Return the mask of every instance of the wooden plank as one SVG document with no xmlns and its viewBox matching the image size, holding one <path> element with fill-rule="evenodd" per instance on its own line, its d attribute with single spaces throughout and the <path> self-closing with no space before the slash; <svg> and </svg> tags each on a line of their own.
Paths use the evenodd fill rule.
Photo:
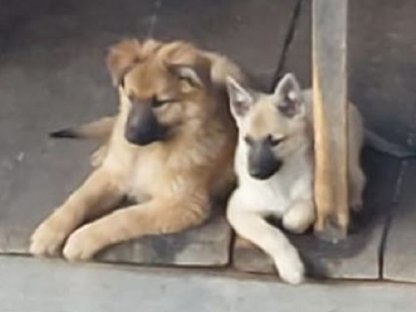
<svg viewBox="0 0 416 312">
<path fill-rule="evenodd" d="M 347 128 L 346 115 L 346 102 L 347 90 L 346 67 L 347 8 L 347 0 L 314 0 L 313 5 L 312 33 L 313 45 L 313 75 L 314 109 L 315 166 L 315 198 L 317 209 L 317 218 L 315 226 L 315 230 L 323 237 L 333 240 L 345 238 L 349 219 L 347 177 L 346 179 L 347 165 L 347 149 L 346 132 Z"/>
<path fill-rule="evenodd" d="M 223 266 L 229 264 L 229 248 L 231 241 L 231 229 L 222 214 L 217 211 L 211 219 L 202 226 L 177 234 L 149 237 L 135 240 L 109 248 L 98 256 L 98 260 L 106 262 L 119 263 L 146 264 L 157 265 L 200 266 Z"/>
<path fill-rule="evenodd" d="M 398 199 L 398 203 L 393 213 L 393 217 L 386 240 L 384 254 L 384 260 L 383 277 L 390 280 L 409 282 L 416 282 L 416 197 L 415 193 L 416 177 L 416 160 L 403 163 L 403 178 L 402 182 L 401 193 Z"/>
<path fill-rule="evenodd" d="M 368 151 L 364 155 L 364 167 L 369 183 L 365 191 L 364 207 L 361 215 L 353 217 L 350 235 L 338 244 L 330 244 L 318 239 L 310 233 L 303 235 L 290 235 L 290 239 L 299 249 L 305 261 L 309 275 L 321 278 L 379 279 L 379 251 L 382 240 L 386 217 L 390 211 L 400 170 L 400 161 Z M 259 273 L 274 273 L 274 268 L 271 259 L 252 245 L 236 239 L 233 256 L 233 266 L 239 270 L 246 272 Z"/>
</svg>

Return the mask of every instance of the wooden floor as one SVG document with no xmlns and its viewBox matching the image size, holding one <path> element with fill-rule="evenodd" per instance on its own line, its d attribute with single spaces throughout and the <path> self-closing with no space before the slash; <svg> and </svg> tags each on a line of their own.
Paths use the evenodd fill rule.
<svg viewBox="0 0 416 312">
<path fill-rule="evenodd" d="M 129 0 L 122 3 L 110 0 L 90 1 L 61 1 L 59 6 L 50 0 L 41 0 L 30 10 L 18 3 L 5 6 L 0 2 L 0 28 L 3 33 L 0 37 L 0 99 L 0 143 L 0 252 L 26 254 L 30 234 L 38 223 L 51 212 L 86 175 L 89 170 L 87 157 L 94 147 L 91 143 L 49 140 L 46 134 L 51 130 L 86 121 L 115 111 L 115 96 L 105 69 L 103 60 L 107 46 L 126 36 L 154 36 L 158 38 L 191 40 L 206 48 L 218 50 L 229 55 L 245 66 L 265 87 L 269 87 L 278 66 L 283 71 L 293 71 L 307 87 L 310 82 L 310 1 L 302 0 L 300 10 L 296 10 L 298 1 L 275 0 L 245 1 L 146 1 Z M 416 282 L 416 195 L 413 191 L 416 181 L 416 160 L 399 160 L 367 150 L 363 154 L 364 167 L 369 179 L 363 213 L 355 216 L 348 239 L 336 245 L 317 240 L 311 233 L 290 237 L 300 249 L 312 276 L 355 279 L 385 279 L 397 281 Z M 416 22 L 406 11 L 416 6 L 411 0 L 401 1 L 409 6 L 379 7 L 376 0 L 366 0 L 360 8 L 356 3 L 351 5 L 350 93 L 364 115 L 367 126 L 396 142 L 413 146 L 416 92 L 411 79 L 416 70 L 412 64 L 403 64 L 403 60 L 413 61 L 413 55 L 406 48 L 416 44 L 416 38 L 404 35 L 403 29 L 414 29 Z M 182 234 L 143 239 L 111 248 L 99 256 L 98 261 L 182 266 L 227 267 L 249 272 L 274 273 L 270 260 L 246 242 L 234 238 L 219 209 L 212 219 L 202 227 Z M 400 45 L 396 52 L 386 49 L 378 54 L 389 44 Z M 383 18 L 392 20 L 391 29 L 383 23 Z M 392 23 L 400 16 L 401 24 Z M 380 14 L 372 15 L 375 6 Z"/>
</svg>

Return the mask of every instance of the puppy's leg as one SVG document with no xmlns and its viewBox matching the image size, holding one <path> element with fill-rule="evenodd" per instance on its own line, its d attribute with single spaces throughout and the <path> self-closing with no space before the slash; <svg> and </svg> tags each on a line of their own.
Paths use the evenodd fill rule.
<svg viewBox="0 0 416 312">
<path fill-rule="evenodd" d="M 360 211 L 363 205 L 363 200 L 362 198 L 364 189 L 366 182 L 366 178 L 363 172 L 361 167 L 360 154 L 361 145 L 359 141 L 358 142 L 351 137 L 348 154 L 348 193 L 349 205 L 353 211 Z M 354 132 L 351 128 L 350 132 Z"/>
<path fill-rule="evenodd" d="M 227 211 L 227 218 L 234 229 L 239 235 L 255 244 L 270 256 L 271 256 L 282 280 L 292 284 L 298 284 L 302 282 L 304 278 L 304 267 L 298 252 L 295 248 L 278 228 L 276 228 L 267 223 L 262 216 L 254 212 L 243 210 L 238 206 L 239 202 L 234 197 L 230 201 Z"/>
<path fill-rule="evenodd" d="M 363 205 L 363 201 L 362 197 L 364 189 L 366 183 L 366 179 L 364 174 L 362 170 L 359 166 L 355 166 L 349 168 L 349 204 L 352 210 L 357 212 L 361 210 Z"/>
<path fill-rule="evenodd" d="M 349 116 L 348 139 L 348 173 L 349 201 L 349 205 L 353 210 L 358 211 L 362 208 L 363 204 L 362 195 L 366 183 L 366 179 L 361 166 L 361 152 L 363 141 L 363 126 L 360 114 L 354 106 L 350 105 Z"/>
<path fill-rule="evenodd" d="M 288 230 L 294 233 L 300 234 L 306 231 L 311 225 L 315 220 L 315 210 L 312 198 L 309 200 L 299 200 L 295 201 L 285 214 L 283 216 L 283 226 Z"/>
<path fill-rule="evenodd" d="M 102 169 L 98 169 L 89 176 L 82 186 L 69 197 L 64 204 L 58 208 L 44 221 L 37 227 L 31 238 L 30 252 L 35 255 L 51 255 L 56 254 L 61 246 L 72 231 L 87 219 L 111 208 L 122 198 L 122 194 L 109 173 Z"/>
<path fill-rule="evenodd" d="M 74 232 L 69 238 L 64 248 L 64 256 L 69 260 L 85 260 L 91 258 L 100 250 L 110 245 L 147 235 L 154 235 L 161 234 L 176 233 L 199 224 L 206 218 L 209 208 L 208 201 L 192 201 L 184 202 L 183 199 L 153 199 L 142 204 L 136 205 L 117 211 L 94 222 L 86 225 Z M 186 200 L 191 197 L 185 196 Z"/>
</svg>

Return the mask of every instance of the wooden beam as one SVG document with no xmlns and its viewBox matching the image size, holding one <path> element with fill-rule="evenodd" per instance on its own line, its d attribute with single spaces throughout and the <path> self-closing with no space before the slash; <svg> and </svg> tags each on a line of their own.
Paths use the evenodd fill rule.
<svg viewBox="0 0 416 312">
<path fill-rule="evenodd" d="M 346 108 L 347 85 L 346 64 L 347 10 L 347 0 L 314 0 L 312 21 L 313 57 L 314 127 L 315 151 L 315 199 L 317 211 L 317 218 L 314 230 L 323 237 L 332 240 L 337 240 L 345 237 L 349 220 L 347 177 L 347 131 Z"/>
</svg>

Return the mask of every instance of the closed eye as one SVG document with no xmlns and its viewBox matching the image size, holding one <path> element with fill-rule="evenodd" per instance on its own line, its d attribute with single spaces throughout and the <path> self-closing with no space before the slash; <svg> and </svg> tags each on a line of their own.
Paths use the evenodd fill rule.
<svg viewBox="0 0 416 312">
<path fill-rule="evenodd" d="M 281 137 L 277 138 L 272 136 L 273 135 L 268 135 L 266 139 L 266 140 L 270 145 L 274 147 L 279 145 L 280 144 L 286 139 L 285 137 Z"/>
<path fill-rule="evenodd" d="M 157 108 L 169 103 L 171 103 L 175 101 L 174 99 L 159 99 L 156 97 L 155 96 L 152 100 L 152 107 L 153 107 Z"/>
<path fill-rule="evenodd" d="M 253 138 L 249 136 L 245 136 L 244 139 L 244 140 L 248 145 L 252 145 L 254 142 Z"/>
</svg>

